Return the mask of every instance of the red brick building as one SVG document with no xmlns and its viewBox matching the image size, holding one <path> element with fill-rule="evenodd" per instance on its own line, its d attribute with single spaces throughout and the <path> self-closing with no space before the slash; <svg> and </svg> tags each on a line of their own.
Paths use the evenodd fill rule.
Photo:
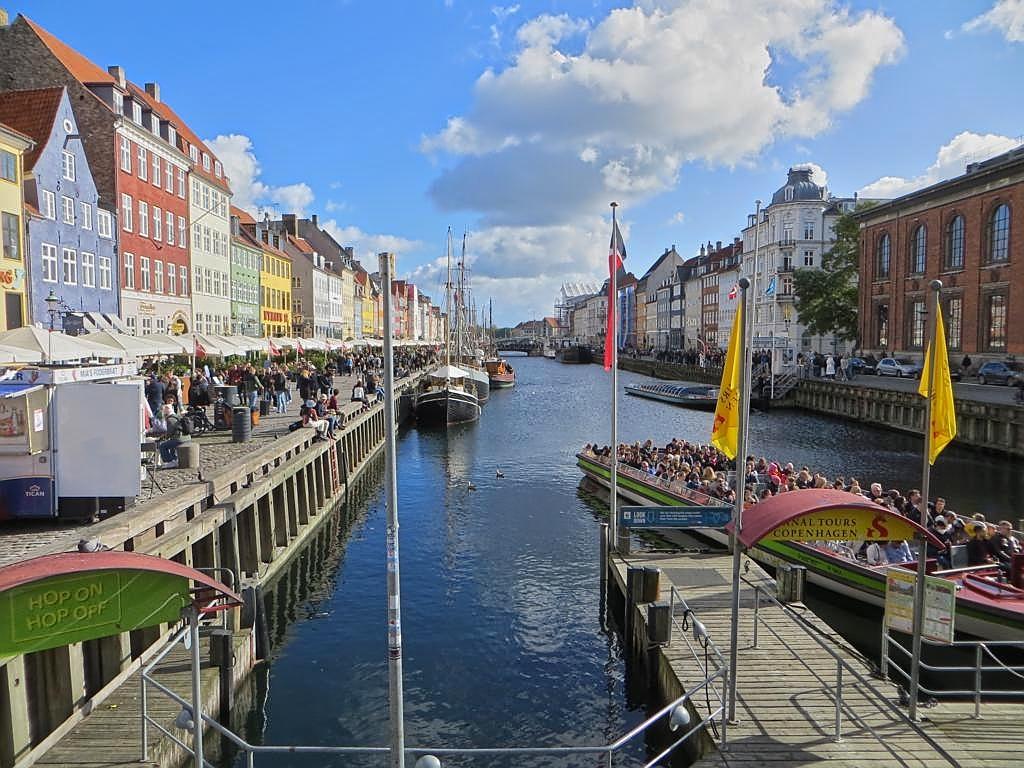
<svg viewBox="0 0 1024 768">
<path fill-rule="evenodd" d="M 950 357 L 958 364 L 965 353 L 975 362 L 1024 354 L 1024 146 L 1005 154 L 967 167 L 965 174 L 871 208 L 857 215 L 860 225 L 859 321 L 860 348 L 866 353 L 904 355 L 921 360 L 926 344 L 929 283 L 938 277 L 942 282 L 941 300 Z"/>
</svg>

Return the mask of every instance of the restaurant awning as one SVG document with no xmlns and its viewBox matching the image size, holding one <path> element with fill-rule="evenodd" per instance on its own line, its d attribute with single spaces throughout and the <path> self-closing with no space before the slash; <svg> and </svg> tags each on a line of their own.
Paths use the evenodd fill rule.
<svg viewBox="0 0 1024 768">
<path fill-rule="evenodd" d="M 123 359 L 129 356 L 122 350 L 87 340 L 86 336 L 70 336 L 58 331 L 47 331 L 31 326 L 23 326 L 0 334 L 0 346 L 24 350 L 40 354 L 43 362 L 65 361 L 95 358 Z"/>
</svg>

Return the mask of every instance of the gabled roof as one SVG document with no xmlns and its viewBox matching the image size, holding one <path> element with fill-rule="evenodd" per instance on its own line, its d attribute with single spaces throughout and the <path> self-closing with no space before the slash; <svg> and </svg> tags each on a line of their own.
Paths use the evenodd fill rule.
<svg viewBox="0 0 1024 768">
<path fill-rule="evenodd" d="M 286 236 L 289 242 L 293 244 L 298 250 L 304 253 L 312 255 L 315 252 L 311 245 L 303 238 L 294 236 L 288 233 Z"/>
<path fill-rule="evenodd" d="M 118 81 L 105 70 L 26 17 L 20 16 L 61 63 L 77 80 L 86 85 L 100 84 L 120 88 Z M 158 101 L 137 85 L 129 81 L 125 83 L 127 92 L 133 98 L 137 98 L 162 118 L 170 121 L 174 126 L 180 139 L 185 139 L 210 155 L 212 160 L 217 161 L 216 155 L 192 131 L 187 124 L 164 101 Z M 225 175 L 218 180 L 214 173 L 205 171 L 200 164 L 192 168 L 196 173 L 214 184 L 230 190 L 229 181 Z"/>
<path fill-rule="evenodd" d="M 0 93 L 0 122 L 35 141 L 35 146 L 24 155 L 23 163 L 25 172 L 31 171 L 49 139 L 63 92 L 63 87 L 17 91 Z"/>
<path fill-rule="evenodd" d="M 95 84 L 116 85 L 117 81 L 105 70 L 61 41 L 37 24 L 23 15 L 20 16 L 76 79 L 85 84 Z"/>
<path fill-rule="evenodd" d="M 257 223 L 254 217 L 246 211 L 234 205 L 230 205 L 230 215 L 238 218 L 241 224 L 255 225 Z"/>
<path fill-rule="evenodd" d="M 672 257 L 673 255 L 678 257 L 679 253 L 673 248 L 665 251 L 646 271 L 642 277 L 645 278 L 653 274 L 666 259 Z"/>
</svg>

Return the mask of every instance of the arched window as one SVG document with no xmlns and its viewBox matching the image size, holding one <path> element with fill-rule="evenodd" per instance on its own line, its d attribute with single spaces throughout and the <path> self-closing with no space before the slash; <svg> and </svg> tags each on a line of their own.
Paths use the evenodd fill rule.
<svg viewBox="0 0 1024 768">
<path fill-rule="evenodd" d="M 890 237 L 887 232 L 879 237 L 876 253 L 876 278 L 888 278 L 890 269 L 891 247 Z"/>
<path fill-rule="evenodd" d="M 926 260 L 926 226 L 920 225 L 914 231 L 911 238 L 910 247 L 910 273 L 915 274 L 922 274 L 925 272 Z"/>
<path fill-rule="evenodd" d="M 964 268 L 964 217 L 958 214 L 948 223 L 946 235 L 945 268 L 951 270 Z"/>
<path fill-rule="evenodd" d="M 989 220 L 988 235 L 988 246 L 987 259 L 988 263 L 997 263 L 1009 261 L 1009 253 L 1010 210 L 1008 206 L 1004 203 L 998 205 L 992 213 Z"/>
</svg>

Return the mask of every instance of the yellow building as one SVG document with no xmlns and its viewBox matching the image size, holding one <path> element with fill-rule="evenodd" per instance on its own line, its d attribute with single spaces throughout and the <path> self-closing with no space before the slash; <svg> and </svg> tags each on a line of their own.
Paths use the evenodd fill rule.
<svg viewBox="0 0 1024 768">
<path fill-rule="evenodd" d="M 260 242 L 263 253 L 260 276 L 261 312 L 263 335 L 278 337 L 291 335 L 292 322 L 291 311 L 292 301 L 291 294 L 292 260 L 287 254 L 267 242 Z"/>
<path fill-rule="evenodd" d="M 26 276 L 24 252 L 25 244 L 23 218 L 24 209 L 23 188 L 23 155 L 34 147 L 34 142 L 26 136 L 0 123 L 0 290 L 3 294 L 3 301 L 0 305 L 0 329 L 8 330 L 25 325 L 26 309 L 25 301 L 26 285 Z"/>
</svg>

